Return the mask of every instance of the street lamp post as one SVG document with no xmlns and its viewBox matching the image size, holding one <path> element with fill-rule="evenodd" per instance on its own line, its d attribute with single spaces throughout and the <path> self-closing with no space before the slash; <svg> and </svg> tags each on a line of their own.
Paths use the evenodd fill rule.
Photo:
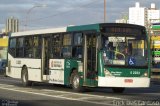
<svg viewBox="0 0 160 106">
<path fill-rule="evenodd" d="M 25 30 L 27 30 L 28 19 L 29 17 L 30 12 L 35 8 L 40 7 L 46 7 L 48 5 L 35 5 L 29 9 L 26 14 L 26 19 Z"/>
<path fill-rule="evenodd" d="M 104 24 L 106 21 L 106 0 L 104 0 Z"/>
</svg>

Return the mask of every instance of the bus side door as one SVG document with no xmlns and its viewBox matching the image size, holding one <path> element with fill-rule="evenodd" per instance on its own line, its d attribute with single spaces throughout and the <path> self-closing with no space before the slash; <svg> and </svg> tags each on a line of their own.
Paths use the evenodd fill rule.
<svg viewBox="0 0 160 106">
<path fill-rule="evenodd" d="M 50 38 L 48 37 L 43 37 L 42 40 L 42 75 L 49 75 L 49 42 Z"/>
</svg>

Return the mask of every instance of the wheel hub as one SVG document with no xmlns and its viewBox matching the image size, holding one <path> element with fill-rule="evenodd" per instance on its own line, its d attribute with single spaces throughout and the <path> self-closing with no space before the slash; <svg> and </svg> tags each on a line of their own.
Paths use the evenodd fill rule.
<svg viewBox="0 0 160 106">
<path fill-rule="evenodd" d="M 76 75 L 73 80 L 74 87 L 77 88 L 79 87 L 79 77 Z"/>
</svg>

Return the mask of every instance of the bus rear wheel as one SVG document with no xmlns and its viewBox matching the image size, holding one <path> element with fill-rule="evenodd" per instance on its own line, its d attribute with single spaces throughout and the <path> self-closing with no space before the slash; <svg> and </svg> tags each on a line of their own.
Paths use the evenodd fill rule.
<svg viewBox="0 0 160 106">
<path fill-rule="evenodd" d="M 116 93 L 123 93 L 125 89 L 126 88 L 122 88 L 116 87 L 118 88 L 114 87 L 116 88 L 112 88 L 113 92 Z"/>
<path fill-rule="evenodd" d="M 77 92 L 82 92 L 83 90 L 82 86 L 80 86 L 80 78 L 77 72 L 73 72 L 71 75 L 71 85 L 73 90 Z"/>
<path fill-rule="evenodd" d="M 28 80 L 28 72 L 26 68 L 23 68 L 21 75 L 21 78 L 23 86 L 27 87 L 25 86 L 31 86 L 32 84 L 32 82 Z"/>
</svg>

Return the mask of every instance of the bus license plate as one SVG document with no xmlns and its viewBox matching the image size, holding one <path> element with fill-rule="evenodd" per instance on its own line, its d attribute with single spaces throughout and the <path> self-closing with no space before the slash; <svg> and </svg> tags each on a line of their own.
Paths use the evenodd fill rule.
<svg viewBox="0 0 160 106">
<path fill-rule="evenodd" d="M 127 83 L 133 83 L 133 79 L 125 79 L 124 82 Z"/>
</svg>

